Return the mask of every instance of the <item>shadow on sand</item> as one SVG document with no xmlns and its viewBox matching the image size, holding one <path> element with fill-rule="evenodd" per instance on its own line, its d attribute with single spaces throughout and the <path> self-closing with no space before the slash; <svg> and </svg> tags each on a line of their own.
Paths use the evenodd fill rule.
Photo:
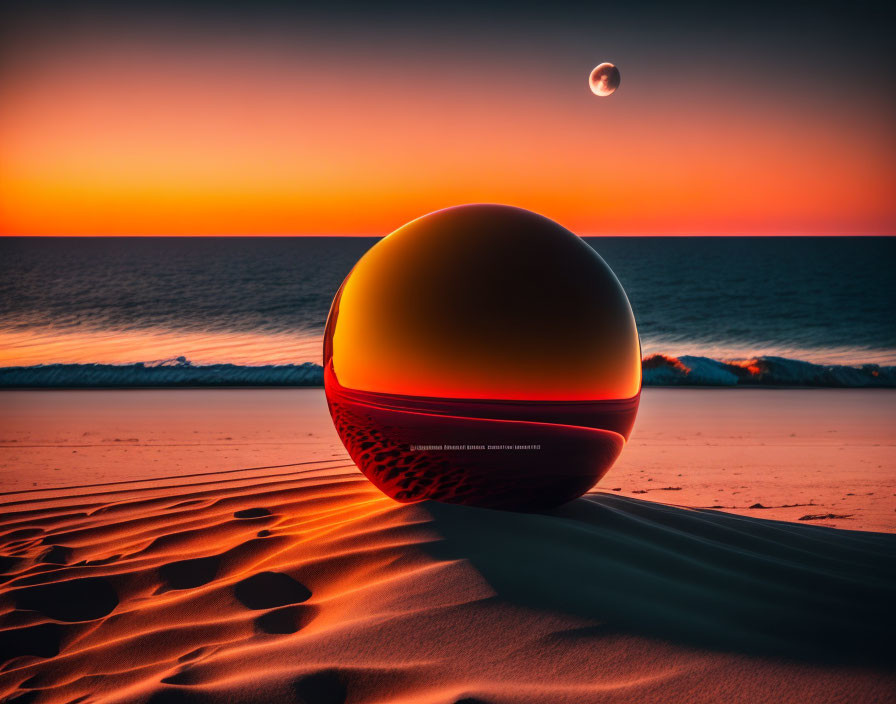
<svg viewBox="0 0 896 704">
<path fill-rule="evenodd" d="M 687 645 L 758 655 L 790 657 L 818 662 L 871 664 L 893 661 L 896 620 L 896 535 L 850 531 L 751 518 L 707 510 L 691 510 L 605 494 L 592 494 L 548 513 L 524 514 L 433 503 L 424 503 L 443 539 L 426 547 L 439 559 L 467 559 L 495 589 L 498 599 L 539 610 L 552 610 L 594 619 L 601 625 L 565 633 L 570 637 L 597 635 L 608 630 L 629 632 Z"/>
</svg>

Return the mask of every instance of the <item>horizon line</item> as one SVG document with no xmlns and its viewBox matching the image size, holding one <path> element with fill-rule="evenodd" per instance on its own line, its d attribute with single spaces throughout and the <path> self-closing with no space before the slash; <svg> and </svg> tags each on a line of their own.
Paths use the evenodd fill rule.
<svg viewBox="0 0 896 704">
<path fill-rule="evenodd" d="M 332 233 L 328 234 L 312 233 L 297 234 L 277 233 L 215 233 L 193 234 L 10 234 L 0 234 L 0 239 L 27 239 L 126 238 L 139 239 L 162 238 L 170 239 L 177 238 L 356 238 L 383 238 L 392 232 L 384 233 Z M 795 237 L 799 238 L 820 237 L 886 238 L 896 236 L 896 234 L 859 232 L 855 233 L 765 233 L 746 232 L 742 233 L 594 233 L 576 234 L 582 238 L 599 237 L 632 238 L 712 238 L 735 237 L 775 238 Z"/>
</svg>

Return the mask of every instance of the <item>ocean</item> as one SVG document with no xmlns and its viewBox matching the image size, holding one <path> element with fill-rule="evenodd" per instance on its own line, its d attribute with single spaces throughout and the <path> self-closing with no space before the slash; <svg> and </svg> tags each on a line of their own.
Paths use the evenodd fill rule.
<svg viewBox="0 0 896 704">
<path fill-rule="evenodd" d="M 0 238 L 0 387 L 58 386 L 283 385 L 320 384 L 321 338 L 329 306 L 344 276 L 377 238 L 249 237 L 241 238 Z M 896 326 L 894 322 L 896 238 L 804 237 L 602 237 L 585 239 L 608 262 L 624 286 L 636 316 L 645 355 L 645 384 L 896 386 Z"/>
</svg>

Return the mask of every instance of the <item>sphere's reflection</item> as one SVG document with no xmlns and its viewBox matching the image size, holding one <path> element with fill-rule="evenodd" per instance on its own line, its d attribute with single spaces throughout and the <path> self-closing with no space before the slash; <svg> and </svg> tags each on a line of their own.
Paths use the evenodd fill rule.
<svg viewBox="0 0 896 704">
<path fill-rule="evenodd" d="M 488 506 L 531 509 L 559 504 L 583 494 L 609 469 L 630 433 L 638 405 L 641 380 L 640 351 L 634 317 L 622 287 L 605 262 L 582 240 L 552 221 L 525 210 L 495 205 L 470 205 L 438 211 L 407 224 L 369 249 L 344 281 L 331 308 L 324 341 L 325 389 L 335 425 L 353 460 L 380 489 L 400 502 L 428 499 Z"/>
</svg>

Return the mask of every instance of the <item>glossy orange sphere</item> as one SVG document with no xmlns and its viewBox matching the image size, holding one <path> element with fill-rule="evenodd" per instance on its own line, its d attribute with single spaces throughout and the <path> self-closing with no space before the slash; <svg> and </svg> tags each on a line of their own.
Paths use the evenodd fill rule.
<svg viewBox="0 0 896 704">
<path fill-rule="evenodd" d="M 337 430 L 356 464 L 382 491 L 403 502 L 428 499 L 507 508 L 542 508 L 574 498 L 591 488 L 618 456 L 634 422 L 641 386 L 640 348 L 634 317 L 621 285 L 605 262 L 580 238 L 549 219 L 521 209 L 496 205 L 468 205 L 437 211 L 409 223 L 377 243 L 359 261 L 342 284 L 330 311 L 324 340 L 325 390 Z"/>
</svg>

